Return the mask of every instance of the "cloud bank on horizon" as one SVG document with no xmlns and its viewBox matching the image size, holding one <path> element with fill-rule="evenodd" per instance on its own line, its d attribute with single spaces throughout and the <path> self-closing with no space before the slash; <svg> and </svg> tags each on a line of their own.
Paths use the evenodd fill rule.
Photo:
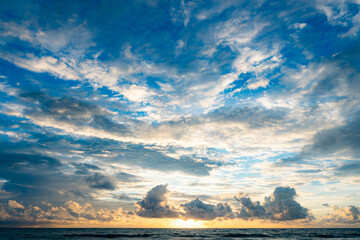
<svg viewBox="0 0 360 240">
<path fill-rule="evenodd" d="M 304 226 L 360 226 L 360 202 L 358 194 L 360 187 L 360 46 L 360 4 L 359 0 L 273 1 L 259 0 L 165 1 L 157 0 L 111 1 L 11 1 L 5 0 L 0 12 L 0 226 L 26 226 L 116 223 L 120 226 L 135 226 L 165 219 L 187 219 L 222 224 L 258 222 L 287 225 L 294 223 Z"/>
</svg>

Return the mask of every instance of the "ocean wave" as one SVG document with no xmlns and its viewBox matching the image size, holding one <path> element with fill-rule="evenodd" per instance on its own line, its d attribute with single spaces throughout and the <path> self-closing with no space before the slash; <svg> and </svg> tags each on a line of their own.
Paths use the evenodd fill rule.
<svg viewBox="0 0 360 240">
<path fill-rule="evenodd" d="M 116 234 L 118 233 L 113 234 L 107 233 L 107 234 L 89 233 L 81 233 L 77 234 L 73 233 L 74 234 L 65 234 L 62 236 L 69 238 L 85 237 L 98 238 L 146 238 L 154 236 L 151 234 L 143 233 L 145 234 Z"/>
</svg>

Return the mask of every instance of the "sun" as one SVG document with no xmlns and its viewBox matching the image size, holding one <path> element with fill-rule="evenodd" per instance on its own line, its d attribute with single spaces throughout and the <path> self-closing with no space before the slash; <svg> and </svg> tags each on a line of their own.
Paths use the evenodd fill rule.
<svg viewBox="0 0 360 240">
<path fill-rule="evenodd" d="M 185 220 L 181 219 L 177 219 L 172 223 L 173 227 L 178 228 L 203 228 L 203 222 L 201 221 L 196 221 L 192 219 Z"/>
</svg>

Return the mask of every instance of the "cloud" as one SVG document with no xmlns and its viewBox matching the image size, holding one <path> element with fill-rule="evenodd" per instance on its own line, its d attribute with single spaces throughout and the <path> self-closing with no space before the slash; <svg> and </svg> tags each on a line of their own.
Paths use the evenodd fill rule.
<svg viewBox="0 0 360 240">
<path fill-rule="evenodd" d="M 150 190 L 146 195 L 141 201 L 137 202 L 138 207 L 139 205 L 139 210 L 137 211 L 137 215 L 142 217 L 149 218 L 175 218 L 179 216 L 179 212 L 174 208 L 168 205 L 168 199 L 167 195 L 169 192 L 166 185 L 158 185 Z"/>
<path fill-rule="evenodd" d="M 134 175 L 123 172 L 119 172 L 115 174 L 115 176 L 119 182 L 138 182 L 140 181 L 138 177 Z"/>
<path fill-rule="evenodd" d="M 86 223 L 120 221 L 127 215 L 121 208 L 111 210 L 105 208 L 96 210 L 90 203 L 81 204 L 71 200 L 59 205 L 55 206 L 52 204 L 48 204 L 41 206 L 31 205 L 23 206 L 13 200 L 9 200 L 8 203 L 0 203 L 0 224 L 3 225 L 10 226 L 35 225 L 58 224 L 65 223 L 63 224 L 80 223 L 78 222 Z"/>
<path fill-rule="evenodd" d="M 63 130 L 72 134 L 77 134 L 91 137 L 106 138 L 124 142 L 133 142 L 140 145 L 129 145 L 124 150 L 123 146 L 119 152 L 110 149 L 113 155 L 117 153 L 122 156 L 121 160 L 132 165 L 136 164 L 144 168 L 149 168 L 154 169 L 180 171 L 195 175 L 203 176 L 208 175 L 212 167 L 208 166 L 206 161 L 201 161 L 189 156 L 180 156 L 178 160 L 157 151 L 145 148 L 141 144 L 158 142 L 152 135 L 151 131 L 143 132 L 144 128 L 139 132 L 133 125 L 132 121 L 124 117 L 122 123 L 115 122 L 109 112 L 96 105 L 76 99 L 71 97 L 55 98 L 39 92 L 21 93 L 21 97 L 31 101 L 35 105 L 27 110 L 25 114 L 29 118 L 37 125 L 51 127 Z M 141 127 L 145 127 L 143 123 L 137 122 Z M 148 161 L 150 157 L 153 161 Z"/>
<path fill-rule="evenodd" d="M 0 178 L 5 180 L 1 185 L 2 190 L 8 192 L 8 197 L 15 196 L 15 201 L 21 201 L 25 203 L 35 203 L 41 200 L 47 200 L 58 203 L 70 198 L 74 200 L 81 199 L 91 199 L 89 194 L 95 190 L 89 189 L 88 184 L 84 181 L 83 176 L 69 170 L 68 166 L 57 159 L 41 155 L 37 153 L 38 149 L 33 146 L 27 146 L 22 142 L 15 143 L 17 145 L 2 142 L 2 148 L 13 151 L 9 153 L 0 151 Z M 95 186 L 100 186 L 95 183 L 91 182 Z"/>
<path fill-rule="evenodd" d="M 111 190 L 115 190 L 116 188 L 116 184 L 115 179 L 111 178 L 113 177 L 106 176 L 100 173 L 94 173 L 93 175 L 89 176 L 86 179 L 87 184 L 88 182 L 89 187 L 97 189 Z"/>
<path fill-rule="evenodd" d="M 240 211 L 237 215 L 238 218 L 242 218 L 246 219 L 250 218 L 269 219 L 279 221 L 286 221 L 302 219 L 310 219 L 314 218 L 310 214 L 308 209 L 303 207 L 297 202 L 294 199 L 296 192 L 294 188 L 286 187 L 277 187 L 273 192 L 272 196 L 266 197 L 262 205 L 259 201 L 254 202 L 253 203 L 249 197 L 240 197 L 235 199 L 241 203 L 241 207 Z"/>
<path fill-rule="evenodd" d="M 205 119 L 208 118 L 212 121 L 222 123 L 222 122 L 237 123 L 243 123 L 247 124 L 251 128 L 263 128 L 274 125 L 282 123 L 286 119 L 287 113 L 286 109 L 278 108 L 271 109 L 267 109 L 259 107 L 247 107 L 229 108 L 223 107 L 215 110 L 209 113 L 205 117 Z"/>
<path fill-rule="evenodd" d="M 14 200 L 10 200 L 8 201 L 8 205 L 10 208 L 17 209 L 24 209 L 25 207 L 19 203 Z"/>
<path fill-rule="evenodd" d="M 360 207 L 354 206 L 355 205 L 350 205 L 347 207 L 329 206 L 333 209 L 334 213 L 329 213 L 327 216 L 322 219 L 322 222 L 329 223 L 337 223 L 352 224 L 356 224 L 360 223 Z"/>
<path fill-rule="evenodd" d="M 117 199 L 119 199 L 125 201 L 134 201 L 139 199 L 131 197 L 124 193 L 120 193 L 122 194 L 112 196 Z"/>
<path fill-rule="evenodd" d="M 97 171 L 102 169 L 97 166 L 87 163 L 72 163 L 73 166 L 77 169 L 75 173 L 78 174 L 88 174 L 90 170 L 91 171 Z"/>
<path fill-rule="evenodd" d="M 150 97 L 154 95 L 154 93 L 144 86 L 131 85 L 126 88 L 123 89 L 121 93 L 122 93 L 123 96 L 131 101 L 138 102 L 146 102 Z"/>
<path fill-rule="evenodd" d="M 40 155 L 41 154 L 32 154 L 12 153 L 0 152 L 0 165 L 2 166 L 2 170 L 18 170 L 36 168 L 39 170 L 47 171 L 52 170 L 57 170 L 62 164 L 60 161 L 54 158 L 49 157 Z M 11 149 L 6 149 L 9 150 Z"/>
<path fill-rule="evenodd" d="M 339 166 L 335 169 L 335 173 L 338 175 L 348 176 L 351 175 L 360 175 L 360 161 L 348 161 Z"/>
<path fill-rule="evenodd" d="M 257 81 L 252 81 L 247 84 L 247 88 L 250 90 L 255 90 L 259 88 L 266 88 L 269 84 L 270 80 L 266 79 L 262 79 Z"/>
<path fill-rule="evenodd" d="M 122 133 L 127 132 L 126 127 L 124 125 L 116 123 L 104 115 L 109 115 L 109 112 L 106 111 L 97 106 L 90 103 L 86 102 L 70 97 L 59 98 L 51 97 L 43 93 L 39 92 L 22 93 L 21 97 L 25 98 L 36 104 L 34 105 L 42 110 L 36 111 L 37 108 L 27 111 L 27 114 L 34 117 L 44 117 L 51 118 L 57 121 L 61 124 L 62 122 L 84 127 L 85 126 L 92 127 L 97 129 L 101 129 L 109 132 Z"/>
<path fill-rule="evenodd" d="M 316 0 L 316 8 L 321 12 L 325 14 L 329 23 L 333 25 L 340 25 L 346 27 L 347 31 L 343 34 L 339 34 L 341 38 L 350 37 L 348 36 L 354 37 L 358 35 L 360 26 L 360 13 L 353 14 L 353 9 L 360 3 L 356 0 L 342 1 L 330 0 L 332 1 L 320 0 Z"/>
<path fill-rule="evenodd" d="M 360 153 L 359 150 L 358 145 L 360 141 L 360 113 L 356 113 L 352 120 L 346 123 L 345 125 L 321 131 L 316 134 L 313 139 L 313 144 L 304 148 L 305 153 L 310 153 L 315 155 L 320 154 L 329 154 L 344 150 L 350 151 L 350 153 L 357 155 Z"/>
<path fill-rule="evenodd" d="M 29 42 L 33 47 L 47 50 L 59 55 L 71 54 L 72 57 L 77 58 L 83 55 L 87 49 L 95 44 L 91 41 L 92 33 L 87 28 L 85 23 L 77 25 L 75 18 L 65 20 L 60 26 L 62 27 L 52 28 L 49 25 L 42 28 L 38 25 L 36 31 L 32 25 L 36 25 L 35 21 L 24 21 L 19 24 L 14 21 L 6 22 L 0 21 L 0 25 L 2 29 L 1 35 L 7 39 L 16 37 L 23 41 Z"/>
<path fill-rule="evenodd" d="M 242 196 L 244 197 L 235 197 L 236 200 L 240 203 L 242 207 L 240 211 L 237 215 L 238 218 L 248 219 L 249 218 L 263 218 L 267 215 L 266 212 L 265 208 L 261 205 L 259 201 L 254 202 L 248 197 Z"/>
<path fill-rule="evenodd" d="M 180 1 L 174 2 L 161 2 L 148 6 L 142 1 L 108 4 L 104 3 L 97 8 L 81 3 L 49 5 L 42 2 L 10 1 L 0 12 L 0 53 L 1 82 L 0 149 L 0 193 L 8 192 L 0 198 L 15 201 L 25 207 L 31 204 L 33 213 L 39 212 L 36 203 L 46 198 L 59 208 L 68 217 L 81 216 L 85 211 L 83 201 L 93 201 L 108 206 L 118 204 L 131 208 L 131 201 L 139 201 L 143 186 L 165 180 L 171 184 L 173 174 L 177 176 L 176 188 L 185 195 L 178 197 L 174 206 L 167 199 L 157 204 L 181 215 L 180 198 L 194 211 L 194 217 L 201 217 L 196 211 L 204 211 L 203 218 L 231 217 L 226 205 L 243 219 L 265 219 L 269 221 L 284 221 L 306 215 L 302 206 L 296 205 L 295 197 L 278 197 L 287 209 L 280 210 L 274 194 L 263 203 L 249 197 L 238 198 L 239 203 L 211 202 L 224 198 L 216 195 L 218 190 L 229 192 L 253 186 L 254 192 L 281 184 L 299 185 L 304 192 L 319 190 L 318 196 L 333 195 L 333 186 L 345 192 L 356 187 L 359 170 L 359 116 L 359 48 L 355 46 L 359 36 L 359 1 L 318 0 L 314 2 L 308 1 Z M 280 164 L 309 163 L 313 166 L 287 166 L 280 168 L 270 164 L 281 157 Z M 316 210 L 318 202 L 302 203 Z M 121 183 L 123 195 L 113 190 Z M 144 199 L 144 212 L 152 210 Z M 237 212 L 233 208 L 239 204 L 243 207 Z"/>
<path fill-rule="evenodd" d="M 342 125 L 331 128 L 325 129 L 318 132 L 314 135 L 312 139 L 312 143 L 304 146 L 300 152 L 293 157 L 284 158 L 279 160 L 277 164 L 281 165 L 285 164 L 298 163 L 305 163 L 305 160 L 314 157 L 319 157 L 337 155 L 343 155 L 358 158 L 360 157 L 360 152 L 358 146 L 360 139 L 360 129 L 359 112 L 357 112 L 350 118 L 351 120 Z M 355 168 L 350 170 L 349 173 L 355 173 L 357 168 L 357 162 L 353 163 Z M 338 168 L 339 172 L 345 173 L 344 170 L 346 170 L 346 165 L 342 168 Z"/>
<path fill-rule="evenodd" d="M 207 204 L 203 202 L 198 198 L 196 198 L 190 202 L 182 204 L 181 205 L 185 212 L 183 215 L 185 218 L 189 218 L 203 220 L 212 220 L 219 217 L 227 217 L 231 218 L 233 217 L 233 213 L 231 207 L 226 203 L 218 203 L 217 205 Z"/>
<path fill-rule="evenodd" d="M 84 147 L 90 152 L 107 150 L 117 156 L 106 159 L 132 166 L 137 166 L 146 169 L 151 169 L 166 172 L 180 172 L 191 175 L 198 176 L 208 176 L 213 167 L 207 165 L 214 163 L 210 160 L 204 158 L 203 161 L 198 160 L 194 157 L 188 156 L 181 156 L 177 159 L 166 155 L 158 150 L 144 147 L 146 146 L 130 144 L 119 145 L 119 143 L 115 141 L 98 140 L 96 144 L 89 143 L 91 148 Z"/>
</svg>

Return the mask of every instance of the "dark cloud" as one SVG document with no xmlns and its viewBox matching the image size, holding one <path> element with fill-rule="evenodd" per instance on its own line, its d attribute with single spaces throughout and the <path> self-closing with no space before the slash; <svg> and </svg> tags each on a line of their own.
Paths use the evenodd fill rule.
<svg viewBox="0 0 360 240">
<path fill-rule="evenodd" d="M 203 176 L 208 176 L 213 167 L 208 164 L 220 164 L 206 159 L 198 160 L 191 156 L 182 156 L 178 159 L 172 158 L 157 150 L 149 149 L 141 145 L 127 144 L 120 144 L 117 141 L 104 139 L 93 139 L 78 141 L 76 143 L 81 145 L 81 150 L 85 152 L 85 154 L 102 154 L 106 151 L 111 152 L 111 156 L 104 157 L 103 159 L 107 161 L 114 161 L 133 166 L 137 166 L 146 169 L 152 169 L 167 172 L 182 172 L 190 175 Z M 97 157 L 101 160 L 101 155 Z"/>
<path fill-rule="evenodd" d="M 94 173 L 93 175 L 89 176 L 86 179 L 87 184 L 88 182 L 89 187 L 98 189 L 111 190 L 115 190 L 116 188 L 116 183 L 114 179 L 108 176 L 106 176 L 100 173 Z"/>
<path fill-rule="evenodd" d="M 50 134 L 46 136 L 39 134 L 37 139 L 34 135 L 33 141 L 20 141 L 14 142 L 0 141 L 0 178 L 3 182 L 1 183 L 0 190 L 5 193 L 2 197 L 4 199 L 11 199 L 28 204 L 34 205 L 44 200 L 51 202 L 54 204 L 60 204 L 69 199 L 80 202 L 90 201 L 94 201 L 93 193 L 100 189 L 89 187 L 89 183 L 95 187 L 101 187 L 110 188 L 114 184 L 109 184 L 105 181 L 101 183 L 94 178 L 91 174 L 95 171 L 99 172 L 100 168 L 92 164 L 84 163 L 82 157 L 64 157 L 74 148 L 68 148 L 77 142 L 67 142 L 67 138 L 59 139 Z M 54 156 L 57 158 L 44 155 L 45 153 Z M 86 177 L 93 177 L 88 179 L 90 183 L 86 182 Z M 108 181 L 112 183 L 116 181 Z"/>
<path fill-rule="evenodd" d="M 358 98 L 358 92 L 360 89 L 360 84 L 357 80 L 360 76 L 358 64 L 354 59 L 359 58 L 360 54 L 359 49 L 360 49 L 357 45 L 355 48 L 350 48 L 345 51 L 340 53 L 334 58 L 327 62 L 328 66 L 329 67 L 318 76 L 319 80 L 314 87 L 310 96 L 311 98 L 318 99 L 329 96 L 340 95 L 338 92 L 341 90 L 345 92 L 341 95 L 348 97 L 353 97 Z M 354 51 L 350 54 L 349 53 L 350 51 Z"/>
<path fill-rule="evenodd" d="M 217 205 L 207 204 L 203 202 L 198 198 L 197 198 L 192 201 L 188 203 L 182 204 L 181 205 L 183 208 L 185 212 L 184 217 L 189 218 L 203 220 L 212 220 L 219 217 L 228 217 L 232 218 L 234 216 L 231 207 L 226 203 L 218 203 Z"/>
<path fill-rule="evenodd" d="M 312 144 L 304 146 L 302 150 L 295 156 L 281 159 L 275 164 L 279 165 L 283 165 L 295 163 L 300 164 L 306 163 L 306 159 L 313 157 L 322 156 L 328 156 L 340 152 L 344 152 L 351 155 L 356 158 L 360 157 L 360 148 L 358 147 L 360 144 L 360 114 L 358 111 L 351 119 L 351 120 L 344 125 L 337 127 L 323 130 L 319 132 L 314 136 L 312 140 Z"/>
<path fill-rule="evenodd" d="M 130 201 L 139 200 L 136 198 L 131 197 L 124 193 L 120 193 L 122 194 L 112 196 L 114 197 L 114 198 L 126 201 Z"/>
<path fill-rule="evenodd" d="M 246 219 L 251 218 L 265 218 L 265 217 L 267 214 L 265 208 L 261 205 L 259 201 L 253 202 L 252 201 L 249 197 L 244 197 L 235 197 L 236 200 L 240 203 L 242 207 L 237 215 L 238 218 L 242 218 Z"/>
<path fill-rule="evenodd" d="M 178 159 L 166 155 L 161 150 L 151 149 L 141 145 L 130 144 L 108 139 L 93 138 L 79 139 L 75 137 L 67 136 L 60 138 L 57 136 L 50 133 L 46 134 L 34 134 L 33 138 L 37 138 L 39 142 L 36 146 L 27 144 L 25 147 L 30 148 L 38 148 L 38 151 L 42 151 L 46 147 L 47 149 L 67 155 L 73 151 L 80 151 L 79 155 L 86 157 L 90 155 L 97 158 L 98 162 L 116 162 L 131 166 L 136 166 L 145 169 L 150 169 L 167 172 L 182 172 L 190 175 L 203 176 L 208 176 L 215 165 L 220 165 L 220 163 L 204 158 L 199 159 L 193 156 L 182 156 Z M 84 160 L 80 156 L 77 162 L 73 162 L 78 164 Z M 85 170 L 86 166 L 84 164 L 79 171 Z M 125 180 L 126 176 L 118 176 L 122 179 Z M 10 147 L 14 147 L 13 143 Z"/>
<path fill-rule="evenodd" d="M 57 151 L 50 146 L 53 144 L 60 148 L 63 146 L 65 141 L 60 141 L 49 138 L 40 139 L 34 143 L 30 142 L 18 142 L 14 143 L 8 142 L 1 142 L 0 147 L 0 178 L 5 180 L 1 187 L 4 191 L 8 192 L 10 196 L 17 196 L 12 199 L 19 201 L 23 201 L 29 204 L 35 204 L 43 200 L 48 200 L 56 204 L 61 203 L 68 199 L 79 200 L 92 200 L 91 194 L 96 189 L 89 189 L 88 184 L 81 175 L 90 170 L 97 171 L 100 169 L 94 165 L 86 163 L 71 163 L 79 171 L 69 172 L 68 165 L 64 159 L 59 160 L 55 158 L 44 155 L 38 152 L 52 152 Z M 48 141 L 53 142 L 50 145 Z M 60 157 L 61 153 L 56 155 Z M 65 147 L 64 152 L 67 152 Z"/>
<path fill-rule="evenodd" d="M 105 115 L 107 114 L 105 110 L 103 110 L 97 106 L 87 102 L 81 101 L 75 98 L 69 97 L 58 98 L 52 97 L 40 92 L 31 92 L 27 93 L 21 94 L 21 97 L 27 99 L 36 104 L 38 108 L 34 108 L 30 111 L 28 111 L 28 114 L 33 116 L 40 117 L 44 116 L 52 118 L 60 122 L 65 122 L 73 124 L 79 126 L 88 126 L 104 130 L 109 132 L 124 133 L 128 132 L 127 128 L 123 124 L 119 124 L 111 120 Z"/>
<path fill-rule="evenodd" d="M 297 202 L 294 199 L 296 195 L 296 192 L 294 188 L 286 187 L 277 187 L 274 191 L 272 196 L 266 197 L 263 205 L 267 211 L 271 213 L 271 219 L 282 221 L 289 220 L 304 219 L 309 216 L 309 210 L 303 207 Z"/>
<path fill-rule="evenodd" d="M 356 113 L 356 117 L 346 124 L 342 126 L 334 128 L 321 131 L 314 136 L 313 140 L 313 144 L 305 147 L 303 151 L 306 153 L 310 153 L 314 155 L 322 154 L 329 154 L 344 150 L 348 151 L 353 154 L 359 156 L 360 152 L 359 146 L 360 144 L 360 113 Z"/>
<path fill-rule="evenodd" d="M 30 137 L 36 141 L 20 141 L 15 143 L 4 141 L 0 141 L 0 178 L 6 180 L 2 185 L 2 190 L 8 192 L 7 196 L 16 196 L 13 200 L 22 201 L 26 203 L 34 204 L 45 199 L 56 204 L 62 203 L 66 200 L 71 199 L 79 202 L 90 201 L 94 201 L 92 193 L 102 189 L 113 190 L 117 181 L 124 182 L 133 183 L 141 181 L 140 177 L 123 172 L 121 172 L 113 178 L 108 176 L 102 177 L 101 170 L 103 164 L 109 164 L 115 162 L 148 169 L 153 169 L 163 171 L 181 171 L 192 174 L 192 172 L 205 174 L 207 169 L 212 169 L 205 166 L 205 163 L 198 162 L 194 163 L 197 169 L 191 169 L 191 161 L 196 162 L 191 159 L 183 161 L 169 157 L 155 150 L 147 149 L 142 146 L 130 145 L 111 140 L 94 138 L 80 140 L 69 136 L 59 136 L 46 132 L 35 133 Z M 96 165 L 84 162 L 84 159 L 89 155 L 96 159 Z M 38 153 L 51 153 L 61 159 L 61 161 L 55 158 Z M 109 153 L 111 157 L 102 157 L 99 155 L 104 155 Z M 96 171 L 100 175 L 94 175 Z M 3 152 L 6 150 L 12 152 Z"/>
<path fill-rule="evenodd" d="M 340 166 L 335 169 L 335 173 L 338 175 L 360 175 L 360 161 L 348 161 L 350 162 L 346 162 Z"/>
<path fill-rule="evenodd" d="M 60 161 L 54 158 L 49 157 L 35 154 L 8 153 L 0 152 L 0 166 L 1 164 L 3 170 L 6 169 L 15 169 L 13 170 L 21 169 L 34 168 L 46 170 L 52 170 L 56 169 L 62 165 Z"/>
<path fill-rule="evenodd" d="M 30 200 L 37 201 L 45 196 L 49 197 L 54 196 L 59 197 L 58 190 L 61 188 L 56 189 L 58 184 L 67 182 L 67 176 L 61 173 L 61 169 L 62 163 L 57 159 L 34 153 L 10 153 L 0 152 L 0 178 L 7 180 L 1 187 L 6 191 L 15 195 L 19 198 L 28 201 Z"/>
<path fill-rule="evenodd" d="M 306 170 L 297 170 L 296 173 L 307 173 L 309 174 L 314 173 L 318 173 L 323 171 L 320 169 L 314 170 L 316 169 L 307 169 L 309 170 L 304 169 Z"/>
<path fill-rule="evenodd" d="M 360 222 L 360 208 L 356 207 L 357 206 L 350 205 L 349 207 L 349 211 L 351 216 L 354 221 Z"/>
<path fill-rule="evenodd" d="M 73 166 L 76 167 L 77 171 L 76 169 L 75 173 L 78 174 L 82 175 L 89 174 L 89 171 L 97 171 L 102 169 L 97 166 L 91 164 L 85 163 L 72 163 Z"/>
<path fill-rule="evenodd" d="M 158 185 L 150 190 L 146 195 L 141 201 L 137 202 L 137 205 L 141 208 L 137 211 L 137 215 L 142 217 L 151 218 L 174 218 L 179 216 L 179 212 L 174 208 L 168 205 L 168 200 L 167 195 L 169 192 L 167 188 L 167 185 Z"/>
<path fill-rule="evenodd" d="M 269 219 L 279 221 L 284 221 L 302 219 L 312 219 L 308 209 L 303 207 L 297 202 L 294 199 L 296 195 L 296 192 L 294 188 L 286 187 L 277 187 L 273 192 L 272 196 L 266 197 L 262 206 L 259 201 L 253 203 L 249 197 L 234 198 L 241 203 L 241 207 L 240 211 L 237 216 L 237 217 L 246 219 L 250 218 Z"/>
<path fill-rule="evenodd" d="M 120 173 L 115 174 L 116 179 L 120 182 L 138 182 L 140 181 L 138 177 L 134 175 L 123 172 L 118 172 Z"/>
</svg>

